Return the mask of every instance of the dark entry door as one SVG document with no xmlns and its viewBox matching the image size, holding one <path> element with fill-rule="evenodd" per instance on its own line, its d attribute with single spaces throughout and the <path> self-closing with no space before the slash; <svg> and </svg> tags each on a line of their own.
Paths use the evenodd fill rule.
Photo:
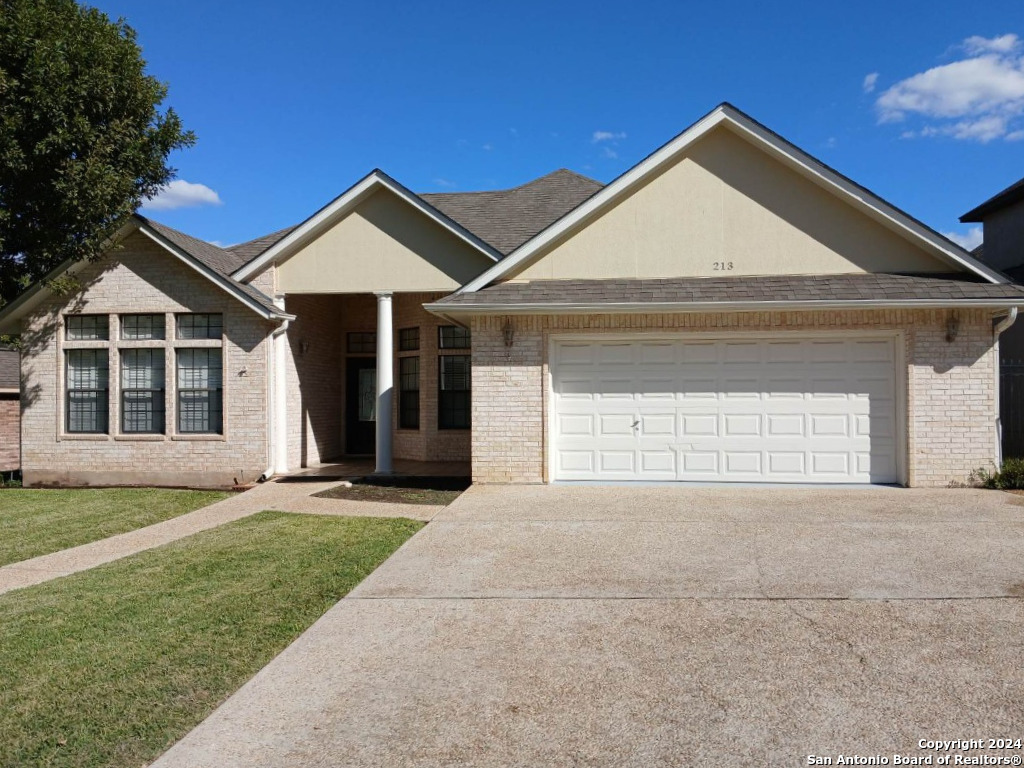
<svg viewBox="0 0 1024 768">
<path fill-rule="evenodd" d="M 376 362 L 374 358 L 347 358 L 346 370 L 346 452 L 351 455 L 367 455 L 375 453 L 376 414 Z"/>
</svg>

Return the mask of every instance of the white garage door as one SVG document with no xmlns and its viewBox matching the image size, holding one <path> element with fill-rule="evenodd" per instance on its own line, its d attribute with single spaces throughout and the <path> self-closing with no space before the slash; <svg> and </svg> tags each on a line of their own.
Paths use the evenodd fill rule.
<svg viewBox="0 0 1024 768">
<path fill-rule="evenodd" d="M 770 339 L 712 340 L 645 339 L 557 341 L 553 350 L 552 472 L 555 480 L 673 480 L 696 481 L 847 483 L 897 481 L 897 435 L 894 339 L 888 338 L 774 338 Z"/>
</svg>

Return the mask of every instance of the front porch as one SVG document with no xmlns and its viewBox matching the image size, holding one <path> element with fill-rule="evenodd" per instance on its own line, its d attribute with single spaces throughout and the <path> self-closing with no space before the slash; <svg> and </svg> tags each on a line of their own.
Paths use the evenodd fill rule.
<svg viewBox="0 0 1024 768">
<path fill-rule="evenodd" d="M 374 458 L 350 458 L 332 462 L 319 463 L 310 467 L 292 472 L 285 476 L 285 481 L 322 480 L 341 480 L 362 477 L 373 474 L 376 469 Z M 392 471 L 395 476 L 416 478 L 431 477 L 448 477 L 467 478 L 471 476 L 471 461 L 421 461 L 406 459 L 394 459 Z"/>
<path fill-rule="evenodd" d="M 283 443 L 275 439 L 280 454 L 274 474 L 313 474 L 347 477 L 378 473 L 469 475 L 470 445 L 469 414 L 469 334 L 422 309 L 423 305 L 445 294 L 380 292 L 348 294 L 289 294 L 283 297 L 285 310 L 296 317 L 276 342 L 274 355 L 286 363 L 277 374 L 277 410 L 284 410 Z"/>
</svg>

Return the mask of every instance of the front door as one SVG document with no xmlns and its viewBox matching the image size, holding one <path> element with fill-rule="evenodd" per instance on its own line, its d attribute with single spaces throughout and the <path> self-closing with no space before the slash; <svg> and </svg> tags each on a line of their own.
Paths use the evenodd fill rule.
<svg viewBox="0 0 1024 768">
<path fill-rule="evenodd" d="M 348 358 L 346 368 L 346 453 L 350 455 L 371 455 L 375 453 L 376 422 L 376 358 Z"/>
</svg>

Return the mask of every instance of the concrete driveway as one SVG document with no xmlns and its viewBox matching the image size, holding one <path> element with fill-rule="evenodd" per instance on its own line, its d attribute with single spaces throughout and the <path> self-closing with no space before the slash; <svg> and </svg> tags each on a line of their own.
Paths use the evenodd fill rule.
<svg viewBox="0 0 1024 768">
<path fill-rule="evenodd" d="M 502 766 L 807 765 L 809 755 L 937 756 L 948 750 L 920 749 L 919 740 L 1024 737 L 1024 497 L 974 490 L 825 489 L 533 486 L 473 488 L 455 502 L 192 733 L 156 762 L 157 766 Z M 1021 756 L 1024 750 L 997 750 L 990 755 Z"/>
</svg>

